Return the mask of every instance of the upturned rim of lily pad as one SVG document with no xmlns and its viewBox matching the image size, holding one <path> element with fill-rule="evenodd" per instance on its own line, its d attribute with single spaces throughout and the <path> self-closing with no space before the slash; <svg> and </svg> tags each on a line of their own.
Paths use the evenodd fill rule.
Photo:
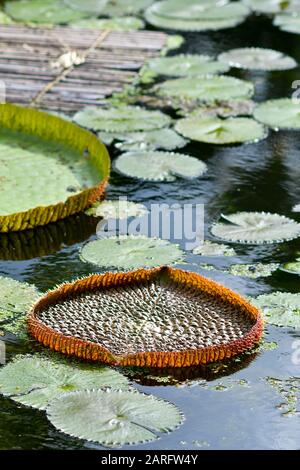
<svg viewBox="0 0 300 470">
<path fill-rule="evenodd" d="M 46 142 L 56 142 L 67 146 L 74 150 L 82 153 L 89 152 L 91 163 L 99 173 L 99 183 L 65 199 L 67 200 L 47 206 L 38 206 L 22 212 L 13 213 L 8 215 L 0 215 L 0 232 L 4 232 L 19 231 L 32 228 L 43 225 L 63 219 L 69 216 L 82 211 L 103 197 L 104 191 L 108 181 L 110 170 L 110 158 L 107 150 L 104 144 L 94 135 L 90 132 L 80 127 L 57 116 L 49 114 L 39 110 L 20 106 L 9 103 L 0 104 L 0 126 L 19 132 L 38 137 Z"/>
<path fill-rule="evenodd" d="M 95 274 L 60 286 L 41 297 L 34 305 L 28 314 L 27 321 L 29 334 L 46 347 L 70 356 L 76 356 L 83 359 L 119 366 L 156 367 L 160 368 L 167 367 L 184 367 L 210 363 L 233 357 L 250 349 L 261 340 L 263 332 L 263 320 L 259 310 L 238 294 L 219 284 L 196 273 L 186 271 L 165 266 L 151 269 L 140 269 L 129 272 Z M 236 339 L 221 343 L 216 345 L 178 351 L 147 351 L 117 355 L 98 343 L 71 336 L 67 336 L 60 332 L 48 326 L 39 319 L 39 313 L 50 306 L 62 301 L 84 293 L 89 293 L 114 287 L 124 287 L 155 281 L 157 278 L 169 284 L 174 285 L 180 288 L 189 288 L 207 294 L 220 301 L 221 304 L 227 303 L 240 309 L 241 314 L 248 316 L 253 322 L 247 333 Z"/>
</svg>

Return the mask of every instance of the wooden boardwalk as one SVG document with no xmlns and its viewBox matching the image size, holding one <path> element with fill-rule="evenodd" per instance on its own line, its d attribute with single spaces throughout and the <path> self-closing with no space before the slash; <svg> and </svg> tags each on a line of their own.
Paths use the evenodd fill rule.
<svg viewBox="0 0 300 470">
<path fill-rule="evenodd" d="M 102 31 L 87 29 L 78 29 L 67 27 L 57 27 L 50 29 L 30 28 L 13 24 L 13 26 L 0 26 L 0 80 L 4 81 L 6 89 L 6 101 L 26 105 L 36 106 L 41 108 L 69 112 L 75 111 L 87 105 L 96 105 L 103 98 L 123 89 L 124 85 L 132 83 L 136 77 L 139 69 L 147 59 L 158 55 L 160 50 L 165 46 L 167 36 L 165 33 L 148 31 L 119 32 L 115 31 Z M 62 65 L 62 57 L 66 54 L 70 56 L 71 51 L 84 62 L 79 65 Z"/>
</svg>

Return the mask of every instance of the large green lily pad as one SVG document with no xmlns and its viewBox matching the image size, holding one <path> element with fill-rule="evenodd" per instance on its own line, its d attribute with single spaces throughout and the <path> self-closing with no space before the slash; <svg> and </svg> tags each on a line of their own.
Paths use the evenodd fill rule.
<svg viewBox="0 0 300 470">
<path fill-rule="evenodd" d="M 273 293 L 260 295 L 255 299 L 251 300 L 254 305 L 261 310 L 266 321 L 271 324 L 295 328 L 300 329 L 300 293 L 278 292 Z"/>
<path fill-rule="evenodd" d="M 300 129 L 300 104 L 299 100 L 295 100 L 288 98 L 284 98 L 280 99 L 270 100 L 257 105 L 254 111 L 254 117 L 259 121 L 267 125 L 272 128 L 277 129 Z"/>
<path fill-rule="evenodd" d="M 239 48 L 230 50 L 222 53 L 218 56 L 218 60 L 232 67 L 254 70 L 267 70 L 267 71 L 292 69 L 297 67 L 297 63 L 293 58 L 275 50 L 255 47 L 250 47 L 246 48 Z"/>
</svg>

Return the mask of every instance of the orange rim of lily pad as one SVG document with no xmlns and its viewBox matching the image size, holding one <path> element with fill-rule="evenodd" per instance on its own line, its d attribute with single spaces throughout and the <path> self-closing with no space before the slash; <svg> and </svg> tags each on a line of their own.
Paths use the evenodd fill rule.
<svg viewBox="0 0 300 470">
<path fill-rule="evenodd" d="M 47 206 L 34 207 L 22 212 L 18 212 L 6 215 L 0 215 L 0 232 L 19 231 L 29 229 L 62 219 L 79 212 L 85 209 L 103 197 L 108 180 L 110 169 L 110 158 L 107 150 L 103 143 L 92 133 L 68 121 L 64 120 L 57 116 L 48 114 L 38 110 L 15 105 L 10 103 L 0 104 L 0 127 L 38 137 L 43 140 L 63 144 L 76 151 L 88 154 L 92 165 L 99 174 L 99 183 L 76 194 L 68 197 L 65 201 Z"/>
<path fill-rule="evenodd" d="M 259 341 L 263 333 L 263 321 L 258 309 L 234 292 L 198 274 L 164 266 L 148 270 L 144 269 L 128 272 L 97 274 L 62 285 L 41 297 L 28 313 L 28 328 L 30 335 L 45 346 L 67 355 L 72 355 L 86 360 L 121 366 L 160 367 L 183 367 L 210 363 L 233 357 L 250 349 Z"/>
</svg>

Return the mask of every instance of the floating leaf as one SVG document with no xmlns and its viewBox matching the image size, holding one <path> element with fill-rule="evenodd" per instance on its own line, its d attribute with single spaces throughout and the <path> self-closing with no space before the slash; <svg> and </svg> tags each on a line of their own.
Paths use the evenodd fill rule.
<svg viewBox="0 0 300 470">
<path fill-rule="evenodd" d="M 181 115 L 190 118 L 193 117 L 210 118 L 219 116 L 223 118 L 241 116 L 248 116 L 252 115 L 255 104 L 253 100 L 241 100 L 237 99 L 233 100 L 218 101 L 213 103 L 200 105 L 196 102 L 188 102 L 180 104 L 180 109 L 177 113 Z"/>
<path fill-rule="evenodd" d="M 211 102 L 217 100 L 226 100 L 230 99 L 251 97 L 254 92 L 254 87 L 252 83 L 247 81 L 238 79 L 233 77 L 223 76 L 214 76 L 210 77 L 183 78 L 168 80 L 156 86 L 156 90 L 158 95 L 170 97 L 178 97 L 206 102 Z"/>
<path fill-rule="evenodd" d="M 251 299 L 251 302 L 262 311 L 265 319 L 268 323 L 278 326 L 282 326 L 291 327 L 299 329 L 300 327 L 300 293 L 277 292 L 261 295 L 255 299 Z"/>
<path fill-rule="evenodd" d="M 279 27 L 282 31 L 285 31 L 291 33 L 300 34 L 300 13 L 296 14 L 289 15 L 285 14 L 280 14 L 276 15 L 273 21 L 274 25 Z M 300 2 L 299 5 L 298 11 L 300 11 Z"/>
<path fill-rule="evenodd" d="M 254 111 L 254 117 L 259 121 L 267 125 L 272 128 L 277 129 L 300 129 L 300 101 L 287 98 L 280 99 L 270 100 L 257 105 Z"/>
<path fill-rule="evenodd" d="M 104 390 L 87 390 L 63 395 L 51 403 L 47 411 L 48 419 L 56 428 L 69 435 L 90 441 L 96 442 L 108 447 L 114 447 L 129 444 L 137 444 L 152 441 L 158 438 L 157 433 L 166 433 L 174 430 L 182 423 L 183 419 L 181 412 L 175 406 L 168 402 L 150 395 L 142 394 L 134 390 L 126 391 Z"/>
<path fill-rule="evenodd" d="M 55 24 L 65 24 L 89 16 L 89 13 L 82 11 L 72 9 L 62 2 L 64 0 L 20 0 L 14 1 L 5 2 L 5 12 L 16 21 L 25 22 Z"/>
<path fill-rule="evenodd" d="M 108 29 L 110 30 L 125 31 L 143 29 L 145 25 L 143 21 L 139 18 L 130 16 L 122 17 L 116 17 L 109 19 L 99 19 L 95 18 L 85 19 L 72 23 L 70 26 L 74 27 L 92 29 L 106 30 Z"/>
<path fill-rule="evenodd" d="M 292 12 L 300 10 L 300 0 L 243 0 L 244 4 L 259 13 L 271 14 L 283 12 Z"/>
<path fill-rule="evenodd" d="M 161 265 L 169 265 L 183 261 L 183 253 L 179 246 L 162 239 L 156 238 L 150 238 L 140 235 L 121 235 L 114 237 L 110 237 L 89 242 L 81 249 L 80 256 L 83 261 L 91 263 L 104 268 L 117 268 L 126 270 L 144 267 L 155 267 Z"/>
<path fill-rule="evenodd" d="M 285 417 L 293 416 L 294 415 L 298 417 L 299 413 L 298 401 L 300 400 L 300 377 L 290 377 L 287 379 L 282 379 L 270 377 L 265 378 L 266 383 L 276 390 L 276 391 L 280 396 L 281 402 L 275 407 L 281 411 L 281 415 Z"/>
<path fill-rule="evenodd" d="M 248 142 L 256 142 L 268 136 L 264 126 L 249 118 L 233 118 L 221 119 L 217 117 L 213 118 L 190 117 L 176 121 L 175 130 L 184 136 L 197 141 L 216 144 L 228 144 Z"/>
<path fill-rule="evenodd" d="M 106 109 L 98 107 L 87 107 L 76 113 L 73 120 L 82 126 L 97 131 L 114 132 L 118 133 L 145 130 L 152 130 L 161 128 L 169 125 L 172 119 L 167 115 L 159 111 L 152 111 L 136 106 L 121 106 L 114 108 Z"/>
<path fill-rule="evenodd" d="M 228 270 L 229 273 L 236 276 L 242 276 L 252 278 L 254 279 L 262 277 L 268 277 L 279 268 L 280 265 L 277 263 L 271 263 L 267 264 L 259 263 L 254 264 L 235 264 L 230 266 Z"/>
<path fill-rule="evenodd" d="M 113 17 L 130 15 L 137 14 L 146 8 L 151 4 L 153 0 L 108 0 L 107 4 L 102 13 L 104 15 Z"/>
<path fill-rule="evenodd" d="M 116 147 L 123 151 L 135 150 L 152 150 L 161 149 L 172 150 L 178 148 L 183 147 L 187 144 L 187 140 L 180 136 L 172 129 L 166 128 L 162 129 L 144 132 L 133 132 L 126 134 L 116 136 L 117 140 L 121 140 L 122 142 L 116 144 Z"/>
<path fill-rule="evenodd" d="M 207 170 L 207 165 L 203 162 L 194 157 L 178 153 L 156 151 L 142 152 L 135 152 L 127 152 L 118 157 L 115 163 L 115 169 L 126 176 L 140 179 L 146 181 L 174 181 L 176 176 L 184 178 L 195 178 L 203 175 Z"/>
<path fill-rule="evenodd" d="M 218 60 L 229 65 L 229 66 L 238 68 L 254 70 L 266 70 L 270 71 L 277 70 L 285 70 L 297 67 L 297 62 L 291 57 L 275 50 L 255 47 L 249 47 L 247 48 L 239 48 L 230 50 L 222 53 L 218 56 Z"/>
<path fill-rule="evenodd" d="M 72 9 L 77 11 L 81 11 L 86 12 L 92 15 L 98 16 L 103 13 L 102 12 L 108 1 L 109 0 L 84 0 L 84 2 L 81 0 L 63 0 L 63 3 Z"/>
<path fill-rule="evenodd" d="M 0 217 L 0 231 L 4 232 L 22 230 L 61 219 L 85 209 L 94 201 L 100 198 L 108 177 L 110 162 L 106 148 L 95 136 L 75 125 L 59 118 L 33 109 L 21 107 L 10 104 L 1 104 L 0 123 L 0 196 L 1 200 Z"/>
<path fill-rule="evenodd" d="M 294 212 L 300 212 L 300 204 L 298 204 L 294 206 L 292 210 Z"/>
<path fill-rule="evenodd" d="M 0 276 L 0 330 L 14 334 L 21 337 L 25 335 L 26 331 L 25 324 L 25 314 L 37 299 L 39 294 L 35 286 L 26 283 L 22 283 L 7 277 Z"/>
<path fill-rule="evenodd" d="M 300 275 L 300 258 L 297 258 L 296 261 L 286 263 L 281 266 L 281 270 L 288 273 Z"/>
<path fill-rule="evenodd" d="M 207 240 L 203 243 L 204 244 L 193 249 L 193 253 L 198 255 L 205 256 L 233 256 L 236 254 L 233 248 L 228 247 L 227 245 L 215 243 Z"/>
<path fill-rule="evenodd" d="M 221 216 L 225 219 L 226 223 L 219 222 L 213 225 L 211 231 L 213 235 L 219 238 L 234 242 L 251 244 L 277 243 L 296 238 L 300 236 L 300 224 L 296 223 L 294 220 L 281 215 L 263 212 L 241 212 L 227 216 Z"/>
<path fill-rule="evenodd" d="M 121 388 L 128 388 L 128 381 L 123 375 L 112 369 L 107 367 L 97 367 L 90 365 L 73 362 L 68 362 L 62 359 L 57 360 L 37 355 L 29 356 L 16 356 L 13 362 L 0 369 L 0 393 L 11 398 L 15 401 L 41 410 L 45 409 L 51 400 L 63 393 L 92 388 L 110 387 L 118 389 Z"/>
<path fill-rule="evenodd" d="M 87 212 L 86 210 L 87 215 L 93 215 L 97 217 L 102 217 L 105 219 L 126 219 L 130 217 L 139 217 L 143 216 L 148 213 L 147 209 L 144 205 L 135 203 L 130 201 L 119 199 L 121 200 L 106 200 L 102 202 L 94 204 Z"/>
<path fill-rule="evenodd" d="M 168 57 L 160 57 L 151 59 L 146 63 L 145 68 L 157 75 L 161 75 L 178 77 L 187 76 L 193 76 L 210 75 L 227 72 L 230 67 L 225 63 L 218 60 L 214 60 L 211 56 L 205 55 L 201 55 L 182 54 Z"/>
<path fill-rule="evenodd" d="M 232 357 L 253 347 L 260 339 L 263 331 L 263 325 L 258 310 L 237 294 L 197 274 L 164 266 L 154 269 L 93 275 L 59 287 L 55 290 L 48 293 L 37 302 L 28 317 L 28 327 L 31 335 L 44 345 L 61 352 L 75 355 L 84 359 L 124 366 L 155 367 L 181 367 L 213 362 Z M 92 256 L 96 253 L 100 260 L 102 251 L 122 256 L 122 246 L 116 251 L 108 245 L 103 246 L 103 240 L 90 243 Z M 153 241 L 147 256 L 152 255 L 157 258 L 161 248 L 158 243 Z M 170 243 L 167 248 L 170 254 L 174 254 L 174 249 L 169 251 Z M 140 250 L 145 250 L 146 244 Z M 136 252 L 139 245 L 135 245 Z"/>
</svg>

